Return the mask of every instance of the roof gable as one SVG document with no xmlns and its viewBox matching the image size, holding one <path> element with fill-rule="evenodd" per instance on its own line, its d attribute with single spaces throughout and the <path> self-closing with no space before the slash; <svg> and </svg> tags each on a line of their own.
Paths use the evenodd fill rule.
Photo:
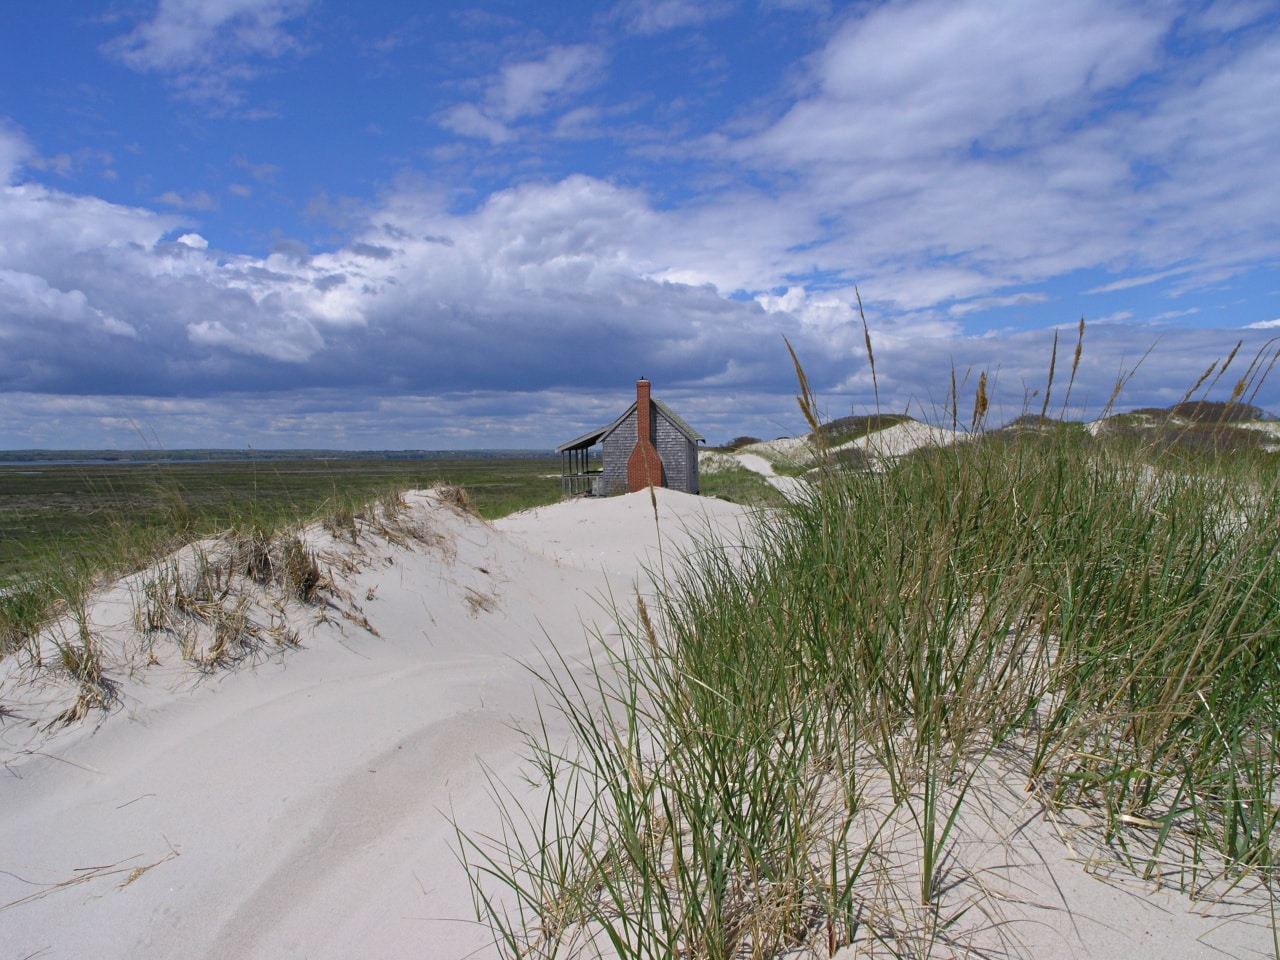
<svg viewBox="0 0 1280 960">
<path fill-rule="evenodd" d="M 563 453 L 572 450 L 585 449 L 602 442 L 622 425 L 637 409 L 638 401 L 633 401 L 623 414 L 606 426 L 598 428 L 555 448 L 555 453 Z M 661 415 L 692 443 L 705 443 L 705 438 L 694 429 L 661 400 L 650 399 L 654 406 Z"/>
<path fill-rule="evenodd" d="M 680 417 L 664 402 L 653 398 L 651 401 L 658 412 L 692 443 L 705 442 L 705 438 L 698 433 Z M 636 410 L 638 405 L 638 401 L 633 401 L 624 413 L 611 424 L 602 430 L 600 437 L 600 443 L 618 429 Z"/>
</svg>

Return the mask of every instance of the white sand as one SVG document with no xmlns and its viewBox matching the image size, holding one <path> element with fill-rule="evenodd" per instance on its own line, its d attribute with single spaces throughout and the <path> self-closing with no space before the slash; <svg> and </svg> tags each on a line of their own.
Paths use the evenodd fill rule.
<svg viewBox="0 0 1280 960">
<path fill-rule="evenodd" d="M 202 676 L 159 642 L 157 664 L 144 667 L 132 624 L 130 583 L 108 590 L 89 609 L 90 624 L 108 650 L 108 673 L 119 682 L 120 708 L 48 733 L 27 720 L 55 715 L 62 686 L 28 682 L 12 658 L 0 666 L 0 702 L 15 713 L 0 722 L 0 958 L 456 958 L 493 955 L 486 930 L 476 925 L 464 872 L 455 859 L 451 813 L 469 831 L 495 828 L 484 769 L 520 797 L 520 738 L 512 724 L 536 717 L 535 685 L 525 664 L 538 664 L 553 648 L 571 661 L 589 649 L 585 623 L 610 624 L 600 600 L 608 592 L 625 602 L 646 565 L 668 565 L 691 541 L 681 528 L 717 528 L 735 537 L 744 514 L 734 505 L 659 490 L 661 553 L 649 494 L 569 502 L 485 525 L 421 493 L 410 498 L 418 538 L 396 543 L 365 533 L 358 547 L 327 539 L 321 546 L 346 595 L 323 612 L 294 606 L 280 614 L 300 632 L 303 649 L 262 656 L 233 670 Z M 972 792 L 979 829 L 962 833 L 956 856 L 984 869 L 981 882 L 998 896 L 987 909 L 1014 922 L 991 928 L 990 945 L 1023 944 L 1023 955 L 1053 957 L 1270 956 L 1270 929 L 1250 913 L 1257 904 L 1203 911 L 1180 894 L 1154 891 L 1138 881 L 1089 877 L 1013 778 L 993 775 Z"/>
<path fill-rule="evenodd" d="M 816 452 L 813 444 L 807 437 L 789 438 L 784 437 L 769 441 L 762 441 L 744 446 L 738 452 L 762 457 L 772 463 L 781 463 L 785 465 L 807 464 L 813 461 Z"/>
<path fill-rule="evenodd" d="M 47 721 L 63 707 L 64 686 L 28 683 L 12 657 L 0 669 L 0 703 L 15 712 L 0 724 L 0 957 L 463 957 L 488 943 L 487 931 L 474 924 L 469 889 L 455 857 L 450 810 L 470 829 L 495 826 L 482 765 L 515 786 L 520 738 L 512 724 L 535 719 L 534 682 L 527 667 L 555 649 L 572 661 L 587 650 L 587 622 L 611 623 L 602 601 L 610 592 L 625 602 L 645 562 L 661 562 L 649 493 L 605 500 L 580 500 L 486 525 L 417 494 L 412 506 L 436 542 L 398 545 L 364 535 L 361 550 L 330 543 L 330 562 L 358 562 L 341 583 L 350 597 L 346 618 L 331 608 L 319 624 L 313 610 L 293 611 L 305 648 L 204 677 L 173 655 L 152 668 L 137 665 L 128 585 L 110 591 L 89 611 L 95 629 L 111 652 L 107 674 L 119 680 L 121 707 L 49 734 L 26 720 Z M 731 504 L 659 491 L 664 552 L 683 549 L 682 526 L 736 526 L 742 511 Z M 353 621 L 365 615 L 378 637 Z"/>
<path fill-rule="evenodd" d="M 917 421 L 905 421 L 871 433 L 850 442 L 841 447 L 855 447 L 873 456 L 883 459 L 891 459 L 903 456 L 918 449 L 948 445 L 965 439 L 967 434 Z"/>
<path fill-rule="evenodd" d="M 801 499 L 810 489 L 803 479 L 776 473 L 776 466 L 812 465 L 817 452 L 808 438 L 781 438 L 777 440 L 754 443 L 727 454 L 714 451 L 704 454 L 700 463 L 708 474 L 735 464 L 758 474 L 790 499 Z M 873 468 L 880 469 L 889 461 L 925 447 L 946 445 L 965 439 L 965 434 L 915 421 L 907 421 L 879 430 L 832 448 L 831 453 L 853 448 L 868 454 Z"/>
</svg>

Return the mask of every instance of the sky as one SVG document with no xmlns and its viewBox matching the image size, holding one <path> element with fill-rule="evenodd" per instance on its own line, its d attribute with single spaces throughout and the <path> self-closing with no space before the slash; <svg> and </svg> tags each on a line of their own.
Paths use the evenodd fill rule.
<svg viewBox="0 0 1280 960">
<path fill-rule="evenodd" d="M 967 424 L 979 373 L 987 372 L 996 423 L 1043 406 L 1055 335 L 1061 340 L 1050 409 L 1074 417 L 1097 416 L 1122 380 L 1121 408 L 1178 402 L 1214 360 L 1242 347 L 1211 393 L 1222 399 L 1280 331 L 1280 3 L 1268 2 L 929 0 L 621 0 L 617 3 L 330 0 L 25 0 L 0 9 L 0 448 L 551 448 L 623 413 L 639 376 L 711 442 L 802 433 L 791 344 L 827 417 L 884 411 L 948 421 L 953 377 Z M 1251 398 L 1280 413 L 1280 373 Z M 1082 317 L 1084 345 L 1069 396 L 1066 383 Z"/>
</svg>

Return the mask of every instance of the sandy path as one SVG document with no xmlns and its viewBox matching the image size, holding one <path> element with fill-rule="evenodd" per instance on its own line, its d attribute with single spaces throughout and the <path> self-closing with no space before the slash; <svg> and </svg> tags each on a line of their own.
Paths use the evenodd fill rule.
<svg viewBox="0 0 1280 960">
<path fill-rule="evenodd" d="M 757 454 L 743 453 L 736 453 L 735 457 L 742 466 L 764 477 L 773 487 L 781 492 L 790 499 L 797 499 L 803 497 L 809 489 L 808 485 L 802 479 L 777 474 L 769 460 Z"/>
</svg>

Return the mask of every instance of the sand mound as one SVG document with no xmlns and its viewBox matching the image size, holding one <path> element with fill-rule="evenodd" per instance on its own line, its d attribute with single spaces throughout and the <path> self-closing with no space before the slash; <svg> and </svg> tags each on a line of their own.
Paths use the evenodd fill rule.
<svg viewBox="0 0 1280 960">
<path fill-rule="evenodd" d="M 610 624 L 603 596 L 628 597 L 645 561 L 659 558 L 652 504 L 647 493 L 601 501 L 574 501 L 489 526 L 428 493 L 416 493 L 393 523 L 357 522 L 351 531 L 308 530 L 304 536 L 331 588 L 317 604 L 279 597 L 239 574 L 223 602 L 262 630 L 216 670 L 182 654 L 189 632 L 206 652 L 211 625 L 181 611 L 164 629 L 141 634 L 135 620 L 149 574 L 140 574 L 100 592 L 86 607 L 84 622 L 98 648 L 113 704 L 68 724 L 56 722 L 78 687 L 49 656 L 80 633 L 73 617 L 46 638 L 45 668 L 15 657 L 0 664 L 0 810 L 0 940 L 4 956 L 193 957 L 462 957 L 490 942 L 487 930 L 467 921 L 475 915 L 463 872 L 455 860 L 449 812 L 476 831 L 496 828 L 484 770 L 516 786 L 521 738 L 512 725 L 537 718 L 532 666 L 554 651 L 572 661 L 588 650 L 587 623 Z M 738 507 L 657 490 L 665 552 L 681 549 L 683 525 L 737 524 Z M 190 551 L 174 560 L 187 576 L 198 561 Z"/>
<path fill-rule="evenodd" d="M 243 568 L 202 600 L 155 606 L 159 581 L 176 577 L 190 596 L 206 567 L 235 545 L 209 543 L 104 590 L 45 637 L 44 667 L 18 657 L 0 663 L 0 942 L 5 956 L 134 958 L 443 957 L 495 956 L 487 929 L 477 925 L 450 817 L 474 836 L 501 829 L 490 791 L 506 792 L 535 816 L 540 808 L 521 774 L 523 741 L 516 724 L 546 723 L 553 738 L 561 735 L 554 712 L 540 713 L 535 670 L 557 656 L 573 662 L 593 650 L 592 628 L 611 631 L 606 595 L 627 601 L 648 567 L 670 566 L 707 531 L 740 537 L 745 513 L 735 505 L 658 490 L 615 498 L 575 500 L 486 524 L 435 493 L 414 493 L 395 516 L 374 516 L 333 530 L 309 529 L 298 540 L 322 577 L 309 596 L 290 580 Z M 992 763 L 974 780 L 949 869 L 964 880 L 957 897 L 976 897 L 967 918 L 991 956 L 1264 956 L 1272 949 L 1269 923 L 1243 888 L 1222 903 L 1196 902 L 1111 870 L 1106 852 L 1085 842 L 1088 828 L 1049 824 L 1020 774 Z M 79 688 L 54 656 L 88 635 L 100 653 L 105 711 L 92 704 L 80 720 L 63 715 Z M 903 824 L 885 871 L 913 869 L 912 824 Z M 921 942 L 921 954 L 950 955 L 943 946 Z M 220 622 L 226 655 L 216 659 Z"/>
<path fill-rule="evenodd" d="M 926 447 L 946 446 L 966 438 L 966 434 L 916 421 L 906 421 L 866 435 L 835 449 L 854 448 L 881 459 L 893 459 Z"/>
</svg>

